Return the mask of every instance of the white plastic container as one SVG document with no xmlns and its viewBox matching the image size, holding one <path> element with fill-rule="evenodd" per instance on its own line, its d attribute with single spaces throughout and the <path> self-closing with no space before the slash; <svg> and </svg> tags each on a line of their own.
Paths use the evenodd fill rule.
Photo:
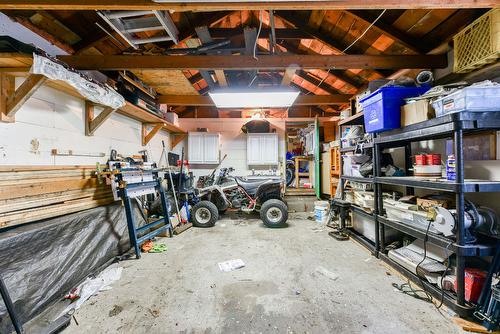
<svg viewBox="0 0 500 334">
<path fill-rule="evenodd" d="M 315 216 L 315 221 L 320 224 L 326 224 L 327 222 L 328 216 L 329 202 L 327 201 L 316 201 L 314 202 L 315 206 L 314 214 Z"/>
<path fill-rule="evenodd" d="M 359 214 L 354 210 L 352 213 L 352 227 L 355 231 L 364 236 L 373 242 L 375 242 L 375 228 L 374 221 L 365 215 Z M 386 226 L 385 230 L 385 234 L 386 242 L 391 242 L 395 240 L 399 237 L 400 233 L 396 230 Z"/>
<path fill-rule="evenodd" d="M 473 85 L 459 90 L 437 100 L 432 103 L 436 113 L 436 117 L 455 112 L 468 111 L 473 112 L 496 111 L 500 111 L 500 108 L 497 101 L 500 99 L 500 85 L 491 85 L 487 86 Z"/>
</svg>

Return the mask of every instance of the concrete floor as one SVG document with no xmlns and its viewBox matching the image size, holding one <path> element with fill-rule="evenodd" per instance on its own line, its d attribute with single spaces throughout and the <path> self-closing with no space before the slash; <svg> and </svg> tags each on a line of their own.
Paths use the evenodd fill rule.
<svg viewBox="0 0 500 334">
<path fill-rule="evenodd" d="M 404 281 L 359 245 L 351 241 L 339 242 L 328 236 L 326 229 L 319 229 L 315 222 L 305 219 L 304 214 L 292 214 L 289 227 L 282 229 L 268 229 L 257 219 L 222 219 L 215 227 L 207 229 L 192 228 L 172 239 L 162 239 L 168 246 L 167 252 L 160 254 L 145 254 L 141 260 L 129 260 L 121 263 L 124 268 L 121 280 L 115 283 L 112 289 L 91 298 L 75 315 L 79 325 L 73 321 L 65 333 L 328 333 L 462 333 L 452 322 L 446 310 L 438 312 L 432 305 L 400 293 L 390 285 L 394 282 L 400 284 Z M 220 272 L 217 262 L 241 258 L 247 267 L 230 272 Z"/>
</svg>

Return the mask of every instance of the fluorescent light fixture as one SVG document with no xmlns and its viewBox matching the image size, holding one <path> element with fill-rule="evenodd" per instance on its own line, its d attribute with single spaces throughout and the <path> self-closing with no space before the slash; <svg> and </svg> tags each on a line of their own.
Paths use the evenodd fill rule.
<svg viewBox="0 0 500 334">
<path fill-rule="evenodd" d="M 208 93 L 218 108 L 286 108 L 292 106 L 299 93 L 298 91 L 288 90 L 274 90 L 250 90 L 246 91 L 236 90 L 220 90 Z"/>
</svg>

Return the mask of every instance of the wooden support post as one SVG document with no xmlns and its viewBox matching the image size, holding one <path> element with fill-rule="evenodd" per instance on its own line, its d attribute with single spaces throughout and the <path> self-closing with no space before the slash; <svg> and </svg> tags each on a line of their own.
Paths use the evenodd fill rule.
<svg viewBox="0 0 500 334">
<path fill-rule="evenodd" d="M 9 117 L 5 114 L 7 114 L 7 103 L 8 97 L 14 94 L 15 88 L 14 77 L 4 73 L 0 73 L 0 122 L 11 123 L 15 121 L 15 117 Z"/>
<path fill-rule="evenodd" d="M 186 138 L 187 134 L 183 133 L 179 134 L 173 133 L 175 134 L 171 134 L 171 150 L 173 150 L 182 140 Z"/>
<path fill-rule="evenodd" d="M 95 132 L 111 115 L 115 110 L 109 107 L 105 107 L 97 117 L 94 117 L 94 106 L 96 105 L 89 101 L 85 101 L 85 136 L 92 136 Z"/>
<path fill-rule="evenodd" d="M 146 146 L 153 137 L 162 129 L 163 125 L 163 123 L 150 124 L 144 123 L 142 125 L 142 146 Z M 148 134 L 148 130 L 149 126 L 153 126 L 153 128 Z"/>
<path fill-rule="evenodd" d="M 8 117 L 14 117 L 16 113 L 21 107 L 47 79 L 45 76 L 38 74 L 30 74 L 26 80 L 15 91 L 14 93 L 7 97 L 5 115 Z"/>
<path fill-rule="evenodd" d="M 298 68 L 293 66 L 289 66 L 285 71 L 284 75 L 282 79 L 281 85 L 284 86 L 289 86 Z"/>
<path fill-rule="evenodd" d="M 227 87 L 228 85 L 225 75 L 224 71 L 222 70 L 214 70 L 216 76 L 219 84 L 219 86 L 223 87 Z"/>
</svg>

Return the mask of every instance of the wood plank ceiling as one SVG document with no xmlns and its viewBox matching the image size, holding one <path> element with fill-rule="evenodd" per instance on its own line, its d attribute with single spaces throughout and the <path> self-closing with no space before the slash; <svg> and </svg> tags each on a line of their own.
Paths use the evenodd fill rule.
<svg viewBox="0 0 500 334">
<path fill-rule="evenodd" d="M 172 54 L 171 49 L 178 49 L 198 47 L 209 38 L 213 41 L 229 41 L 227 54 L 252 54 L 253 45 L 249 45 L 251 34 L 255 35 L 262 17 L 262 25 L 256 48 L 257 54 L 338 55 L 423 55 L 428 54 L 451 39 L 459 30 L 486 11 L 485 9 L 393 9 L 385 11 L 377 10 L 310 10 L 290 11 L 282 10 L 274 12 L 274 26 L 276 30 L 275 46 L 271 41 L 271 16 L 269 11 L 243 10 L 204 12 L 172 12 L 171 16 L 179 32 L 179 44 L 174 46 L 172 42 L 145 43 L 140 50 L 134 50 L 93 11 L 55 10 L 8 10 L 3 12 L 13 19 L 49 40 L 71 55 L 128 55 L 132 54 L 153 55 Z M 225 85 L 242 87 L 280 85 L 285 74 L 283 70 L 223 71 L 200 71 L 195 69 L 173 70 L 143 70 L 131 71 L 138 77 L 162 95 L 206 95 L 211 88 Z M 308 95 L 355 94 L 365 88 L 369 81 L 400 75 L 393 70 L 369 69 L 309 69 L 288 72 L 284 81 Z M 198 107 L 180 106 L 173 109 L 184 116 L 202 115 L 216 117 L 223 115 L 212 107 Z M 308 116 L 315 114 L 336 114 L 341 106 L 334 105 L 315 107 L 296 107 L 295 115 Z M 152 37 L 152 32 L 140 32 L 141 37 Z M 237 115 L 237 111 L 230 111 L 224 115 Z M 374 26 L 369 26 L 382 14 Z M 288 114 L 295 113 L 293 108 Z"/>
</svg>

